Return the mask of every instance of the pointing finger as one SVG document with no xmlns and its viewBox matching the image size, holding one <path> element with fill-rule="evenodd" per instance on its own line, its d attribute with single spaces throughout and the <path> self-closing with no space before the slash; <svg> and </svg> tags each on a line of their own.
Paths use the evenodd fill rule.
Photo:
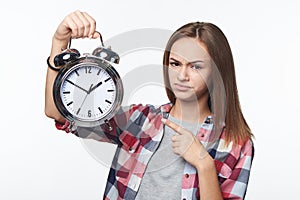
<svg viewBox="0 0 300 200">
<path fill-rule="evenodd" d="M 163 118 L 162 117 L 162 122 L 169 127 L 179 134 L 182 135 L 182 134 L 186 134 L 188 131 L 177 124 L 167 119 Z"/>
</svg>

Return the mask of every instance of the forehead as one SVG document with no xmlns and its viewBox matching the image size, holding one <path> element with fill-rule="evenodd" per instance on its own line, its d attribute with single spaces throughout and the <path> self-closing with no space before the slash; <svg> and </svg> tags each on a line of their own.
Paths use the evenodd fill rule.
<svg viewBox="0 0 300 200">
<path fill-rule="evenodd" d="M 186 38 L 182 38 L 176 41 L 175 42 L 172 47 L 170 53 L 170 57 L 172 57 L 185 61 L 204 60 L 202 61 L 210 59 L 209 58 L 209 54 L 207 53 L 206 46 L 205 44 L 194 38 L 192 38 L 184 37 Z"/>
</svg>

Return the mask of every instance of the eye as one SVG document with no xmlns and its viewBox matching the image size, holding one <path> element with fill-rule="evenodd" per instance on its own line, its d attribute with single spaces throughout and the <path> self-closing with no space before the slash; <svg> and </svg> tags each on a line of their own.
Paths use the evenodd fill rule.
<svg viewBox="0 0 300 200">
<path fill-rule="evenodd" d="M 179 67 L 180 66 L 179 62 L 173 61 L 172 60 L 169 64 L 174 67 Z"/>
<path fill-rule="evenodd" d="M 191 68 L 197 70 L 199 70 L 203 68 L 199 65 L 192 65 Z"/>
</svg>

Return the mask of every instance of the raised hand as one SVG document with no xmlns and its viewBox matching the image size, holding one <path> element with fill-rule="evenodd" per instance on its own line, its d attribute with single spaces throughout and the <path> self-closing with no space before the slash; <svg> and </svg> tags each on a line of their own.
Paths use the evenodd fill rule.
<svg viewBox="0 0 300 200">
<path fill-rule="evenodd" d="M 59 25 L 53 37 L 59 40 L 68 40 L 71 38 L 69 37 L 76 38 L 94 38 L 94 39 L 99 37 L 99 35 L 96 31 L 96 22 L 88 13 L 77 10 L 77 11 L 73 12 L 66 16 L 63 20 Z"/>
</svg>

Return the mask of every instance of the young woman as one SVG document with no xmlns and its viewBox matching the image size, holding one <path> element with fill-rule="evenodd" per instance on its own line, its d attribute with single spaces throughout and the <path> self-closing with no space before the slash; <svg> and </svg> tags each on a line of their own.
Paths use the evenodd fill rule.
<svg viewBox="0 0 300 200">
<path fill-rule="evenodd" d="M 89 127 L 77 127 L 70 130 L 70 123 L 60 115 L 54 104 L 52 96 L 52 88 L 57 72 L 49 68 L 47 72 L 46 83 L 45 113 L 49 117 L 55 119 L 56 127 L 61 130 L 70 131 L 82 138 L 90 138 L 117 144 L 117 149 L 111 167 L 104 194 L 104 199 L 196 199 L 207 200 L 230 199 L 243 199 L 246 193 L 254 151 L 252 140 L 252 134 L 244 118 L 240 107 L 236 83 L 234 66 L 232 54 L 227 39 L 218 27 L 210 23 L 202 23 L 196 22 L 184 25 L 173 33 L 166 47 L 163 59 L 165 87 L 170 103 L 157 107 L 150 105 L 132 105 L 127 108 L 123 107 L 110 121 L 113 129 L 109 130 L 105 126 Z M 53 58 L 68 46 L 69 38 L 97 38 L 96 21 L 85 12 L 76 11 L 66 16 L 59 25 L 53 37 L 49 63 L 53 66 Z"/>
</svg>

